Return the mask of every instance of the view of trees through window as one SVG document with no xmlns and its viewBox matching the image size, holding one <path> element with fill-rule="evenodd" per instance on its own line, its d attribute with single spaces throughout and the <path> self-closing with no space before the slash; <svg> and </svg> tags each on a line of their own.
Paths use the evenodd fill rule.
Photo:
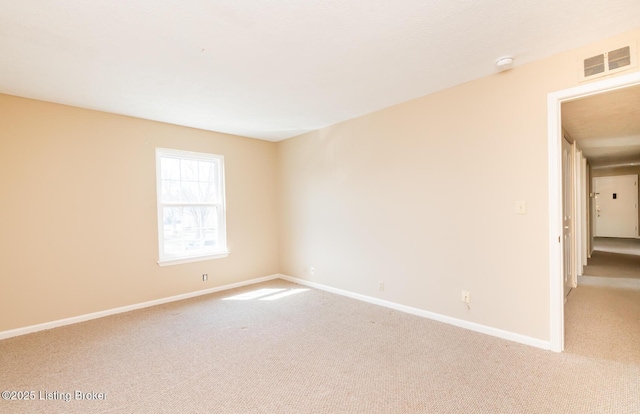
<svg viewBox="0 0 640 414">
<path fill-rule="evenodd" d="M 220 170 L 219 161 L 182 158 L 167 156 L 161 156 L 160 161 L 161 182 L 162 226 L 164 242 L 164 253 L 170 255 L 179 255 L 187 251 L 195 254 L 215 250 L 218 238 L 218 216 L 217 211 L 220 207 L 220 190 L 218 186 Z"/>
</svg>

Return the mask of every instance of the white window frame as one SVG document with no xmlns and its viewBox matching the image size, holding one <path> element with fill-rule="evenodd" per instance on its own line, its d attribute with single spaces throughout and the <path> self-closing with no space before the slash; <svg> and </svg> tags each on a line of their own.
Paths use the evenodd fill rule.
<svg viewBox="0 0 640 414">
<path fill-rule="evenodd" d="M 156 148 L 156 173 L 157 195 L 157 211 L 159 259 L 157 263 L 161 266 L 165 266 L 227 257 L 229 253 L 227 248 L 226 233 L 226 219 L 224 165 L 224 157 L 221 155 L 162 148 Z M 161 161 L 164 157 L 196 161 L 215 161 L 219 168 L 216 184 L 219 192 L 219 198 L 216 202 L 194 203 L 182 201 L 178 202 L 163 202 L 162 197 L 162 180 Z M 211 206 L 216 208 L 217 214 L 216 221 L 218 238 L 216 245 L 210 249 L 202 249 L 195 253 L 186 252 L 178 254 L 165 253 L 164 228 L 164 207 L 186 207 L 190 206 Z"/>
</svg>

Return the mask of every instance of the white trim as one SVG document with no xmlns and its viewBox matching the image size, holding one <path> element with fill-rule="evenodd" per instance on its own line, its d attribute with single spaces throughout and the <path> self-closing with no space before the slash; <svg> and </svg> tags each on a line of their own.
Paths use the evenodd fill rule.
<svg viewBox="0 0 640 414">
<path fill-rule="evenodd" d="M 257 278 L 235 283 L 168 297 L 145 302 L 106 310 L 68 318 L 25 327 L 4 331 L 0 331 L 0 340 L 31 333 L 86 321 L 135 310 L 186 299 L 208 294 L 272 280 L 279 278 L 278 274 Z"/>
<path fill-rule="evenodd" d="M 548 156 L 549 216 L 549 279 L 550 311 L 550 350 L 560 353 L 564 347 L 564 304 L 562 268 L 562 244 L 557 241 L 561 239 L 562 231 L 562 187 L 561 183 L 562 169 L 560 161 L 562 132 L 561 127 L 561 103 L 600 93 L 640 84 L 640 71 L 616 77 L 555 92 L 548 94 Z"/>
<path fill-rule="evenodd" d="M 176 259 L 167 259 L 156 262 L 161 267 L 181 264 L 202 261 L 211 260 L 228 257 L 229 253 L 228 251 L 219 253 L 200 256 L 195 256 Z"/>
<path fill-rule="evenodd" d="M 278 276 L 284 280 L 321 290 L 337 294 L 365 302 L 389 308 L 410 314 L 426 318 L 445 323 L 480 333 L 547 350 L 550 350 L 550 343 L 546 341 L 507 331 L 480 324 L 459 319 L 436 313 L 364 295 L 301 279 L 281 274 Z"/>
<path fill-rule="evenodd" d="M 560 318 L 551 315 L 550 322 L 550 344 L 551 350 L 558 352 L 562 351 L 563 345 L 564 332 L 563 307 L 564 303 L 562 269 L 562 183 L 560 182 L 562 175 L 562 167 L 560 157 L 562 153 L 562 135 L 560 119 L 557 115 L 560 111 L 560 102 L 548 95 L 548 154 L 549 176 L 548 184 L 549 188 L 549 232 L 550 294 L 550 314 L 554 315 L 558 308 L 562 313 Z"/>
</svg>

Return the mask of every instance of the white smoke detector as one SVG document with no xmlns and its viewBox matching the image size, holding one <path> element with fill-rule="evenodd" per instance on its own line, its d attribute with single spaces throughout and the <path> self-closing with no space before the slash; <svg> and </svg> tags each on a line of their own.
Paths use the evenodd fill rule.
<svg viewBox="0 0 640 414">
<path fill-rule="evenodd" d="M 498 58 L 495 63 L 498 70 L 499 71 L 504 71 L 509 69 L 513 66 L 514 58 L 511 56 L 505 56 Z"/>
</svg>

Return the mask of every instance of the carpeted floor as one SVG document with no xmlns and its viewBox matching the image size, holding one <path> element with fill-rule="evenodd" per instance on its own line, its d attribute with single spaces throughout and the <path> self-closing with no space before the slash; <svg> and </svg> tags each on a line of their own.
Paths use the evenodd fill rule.
<svg viewBox="0 0 640 414">
<path fill-rule="evenodd" d="M 628 364 L 634 364 L 640 366 L 640 289 L 619 289 L 603 287 L 585 286 L 580 286 L 570 292 L 565 308 L 565 352 Z"/>
<path fill-rule="evenodd" d="M 595 237 L 593 241 L 593 249 L 595 250 L 614 253 L 628 254 L 633 255 L 640 256 L 640 239 L 636 238 L 622 238 L 600 237 Z"/>
<path fill-rule="evenodd" d="M 594 251 L 588 261 L 588 265 L 583 268 L 583 275 L 588 276 L 610 277 L 619 278 L 631 278 L 640 279 L 640 256 L 629 254 L 624 254 L 601 251 Z"/>
<path fill-rule="evenodd" d="M 280 280 L 274 281 L 0 341 L 0 390 L 34 391 L 36 401 L 0 401 L 0 413 L 15 413 L 407 413 L 640 413 L 640 364 L 616 362 L 602 357 L 545 351 L 321 291 L 306 288 Z M 105 393 L 105 401 L 74 400 L 75 391 Z M 71 393 L 69 403 L 59 399 L 40 400 L 41 392 L 54 398 Z"/>
</svg>

